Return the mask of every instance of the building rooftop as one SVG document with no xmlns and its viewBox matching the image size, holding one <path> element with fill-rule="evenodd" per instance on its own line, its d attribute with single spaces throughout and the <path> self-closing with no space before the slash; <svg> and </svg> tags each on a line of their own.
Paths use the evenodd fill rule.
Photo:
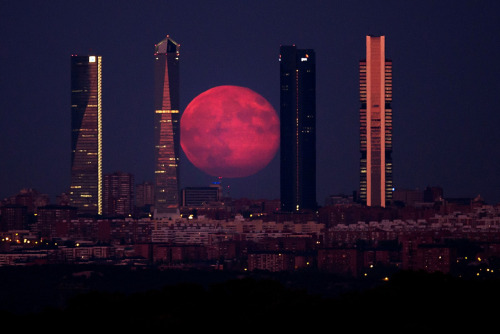
<svg viewBox="0 0 500 334">
<path fill-rule="evenodd" d="M 155 54 L 177 53 L 179 52 L 179 50 L 180 44 L 179 44 L 172 39 L 171 39 L 169 35 L 167 35 L 164 39 L 155 45 Z"/>
</svg>

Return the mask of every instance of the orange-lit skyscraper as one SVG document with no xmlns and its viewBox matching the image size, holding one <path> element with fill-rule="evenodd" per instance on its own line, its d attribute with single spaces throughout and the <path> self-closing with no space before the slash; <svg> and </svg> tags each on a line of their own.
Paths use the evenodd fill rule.
<svg viewBox="0 0 500 334">
<path fill-rule="evenodd" d="M 393 185 L 392 180 L 392 110 L 391 106 L 392 98 L 392 61 L 385 58 L 385 36 L 366 36 L 366 59 L 360 61 L 360 149 L 361 153 L 360 166 L 360 179 L 359 200 L 369 206 L 378 206 L 385 207 L 392 198 Z"/>
<path fill-rule="evenodd" d="M 179 111 L 180 107 L 179 94 L 179 45 L 168 36 L 155 45 L 154 62 L 154 102 L 155 114 L 154 119 L 155 135 L 155 200 L 154 211 L 155 217 L 167 217 L 179 212 L 179 198 L 180 194 L 179 183 L 179 174 L 180 122 Z"/>
<path fill-rule="evenodd" d="M 79 213 L 102 214 L 102 100 L 101 95 L 102 69 L 102 58 L 98 56 L 80 56 L 72 55 L 71 60 L 71 120 L 72 124 L 71 143 L 71 175 L 70 196 L 71 204 L 78 208 Z"/>
</svg>

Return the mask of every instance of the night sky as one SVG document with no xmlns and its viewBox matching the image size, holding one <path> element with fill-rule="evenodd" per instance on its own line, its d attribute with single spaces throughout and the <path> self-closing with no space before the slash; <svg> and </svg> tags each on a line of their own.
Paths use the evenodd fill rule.
<svg viewBox="0 0 500 334">
<path fill-rule="evenodd" d="M 365 35 L 386 35 L 386 56 L 393 60 L 393 164 L 395 187 L 411 189 L 437 185 L 443 187 L 446 197 L 472 197 L 479 194 L 492 204 L 500 202 L 500 106 L 500 1 L 490 1 L 248 1 L 237 0 L 227 1 L 46 1 L 0 0 L 0 198 L 14 195 L 23 188 L 33 188 L 54 198 L 68 189 L 70 180 L 70 55 L 95 53 L 103 56 L 103 173 L 121 171 L 133 173 L 137 183 L 154 179 L 153 123 L 153 46 L 168 34 L 180 44 L 181 112 L 193 98 L 207 89 L 220 85 L 237 85 L 247 87 L 263 95 L 279 113 L 279 48 L 281 44 L 315 49 L 317 60 L 317 199 L 321 206 L 328 194 L 351 193 L 359 186 L 359 84 L 358 63 L 365 55 Z M 279 152 L 265 169 L 250 177 L 222 180 L 232 197 L 279 198 Z M 181 186 L 204 186 L 216 180 L 194 167 L 182 154 L 181 159 Z"/>
</svg>

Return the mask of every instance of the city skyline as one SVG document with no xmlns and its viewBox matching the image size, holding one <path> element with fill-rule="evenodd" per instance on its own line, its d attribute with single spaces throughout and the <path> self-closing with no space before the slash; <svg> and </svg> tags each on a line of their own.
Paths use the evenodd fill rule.
<svg viewBox="0 0 500 334">
<path fill-rule="evenodd" d="M 81 8 L 72 2 L 52 2 L 48 4 L 24 2 L 1 2 L 0 93 L 0 148 L 1 164 L 0 197 L 7 197 L 28 186 L 55 197 L 69 186 L 68 132 L 69 116 L 68 109 L 69 55 L 97 53 L 107 59 L 103 75 L 104 169 L 106 173 L 121 170 L 134 174 L 138 183 L 152 180 L 154 170 L 152 124 L 152 74 L 151 45 L 169 33 L 183 44 L 183 64 L 181 110 L 199 93 L 218 84 L 236 84 L 254 89 L 268 99 L 277 111 L 279 104 L 278 46 L 291 43 L 315 49 L 317 56 L 318 143 L 317 196 L 320 204 L 328 194 L 349 193 L 357 188 L 359 180 L 359 58 L 364 52 L 364 35 L 386 35 L 390 42 L 388 53 L 394 62 L 395 115 L 394 120 L 394 187 L 399 188 L 424 188 L 428 185 L 442 185 L 446 197 L 471 197 L 480 194 L 489 202 L 499 202 L 497 164 L 495 158 L 500 154 L 496 98 L 499 49 L 494 37 L 499 25 L 497 3 L 486 1 L 478 5 L 467 2 L 439 3 L 421 2 L 417 4 L 383 3 L 338 4 L 279 2 L 255 5 L 245 4 L 235 7 L 224 1 L 216 5 L 198 3 L 194 5 L 131 2 L 126 4 L 92 2 Z M 275 159 L 265 170 L 250 178 L 224 180 L 234 197 L 279 197 L 279 159 Z M 182 167 L 181 187 L 207 185 L 212 180 L 187 162 Z M 36 58 L 31 53 L 17 52 L 21 41 L 36 48 Z M 168 9 L 171 22 L 165 23 L 160 14 Z M 35 109 L 28 101 L 40 101 Z"/>
</svg>

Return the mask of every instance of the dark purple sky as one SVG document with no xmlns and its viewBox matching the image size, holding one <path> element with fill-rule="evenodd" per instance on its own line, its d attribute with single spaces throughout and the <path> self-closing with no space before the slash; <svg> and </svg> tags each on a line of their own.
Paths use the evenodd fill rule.
<svg viewBox="0 0 500 334">
<path fill-rule="evenodd" d="M 248 1 L 44 1 L 0 0 L 0 199 L 15 194 L 22 188 L 31 187 L 54 197 L 69 187 L 70 165 L 70 54 L 96 53 L 103 56 L 103 120 L 104 172 L 123 171 L 134 173 L 137 182 L 153 179 L 153 46 L 168 34 L 181 45 L 181 109 L 201 92 L 218 85 L 241 85 L 254 90 L 266 98 L 279 112 L 279 44 L 295 44 L 300 48 L 314 48 L 317 58 L 317 196 L 320 205 L 329 194 L 350 193 L 357 188 L 359 158 L 358 129 L 359 98 L 358 89 L 358 60 L 364 57 L 366 34 L 386 35 L 387 56 L 393 60 L 394 186 L 401 188 L 424 188 L 428 185 L 441 185 L 448 197 L 468 197 L 480 194 L 490 203 L 500 202 L 500 60 L 500 2 L 496 1 Z M 279 198 L 279 158 L 279 154 L 265 169 L 252 177 L 224 180 L 233 197 Z M 213 179 L 197 169 L 182 154 L 181 186 L 205 186 Z"/>
</svg>

